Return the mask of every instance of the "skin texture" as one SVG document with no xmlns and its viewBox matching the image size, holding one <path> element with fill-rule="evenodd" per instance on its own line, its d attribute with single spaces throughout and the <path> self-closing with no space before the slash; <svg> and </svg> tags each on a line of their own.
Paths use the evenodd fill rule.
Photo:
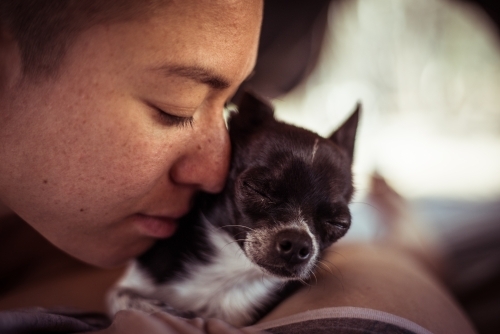
<svg viewBox="0 0 500 334">
<path fill-rule="evenodd" d="M 59 248 L 88 263 L 106 267 L 119 265 L 145 251 L 156 240 L 138 224 L 138 217 L 160 217 L 163 222 L 159 228 L 164 238 L 175 232 L 175 220 L 186 213 L 197 191 L 217 192 L 221 190 L 227 173 L 230 149 L 229 140 L 222 115 L 223 105 L 234 93 L 238 86 L 251 72 L 255 62 L 261 20 L 262 2 L 258 1 L 173 1 L 144 18 L 131 21 L 95 26 L 79 35 L 65 57 L 58 78 L 38 82 L 22 77 L 18 48 L 5 30 L 1 36 L 0 132 L 0 206 L 12 210 Z M 192 124 L 175 125 L 170 118 L 164 119 L 156 107 L 178 117 L 192 118 Z"/>
</svg>

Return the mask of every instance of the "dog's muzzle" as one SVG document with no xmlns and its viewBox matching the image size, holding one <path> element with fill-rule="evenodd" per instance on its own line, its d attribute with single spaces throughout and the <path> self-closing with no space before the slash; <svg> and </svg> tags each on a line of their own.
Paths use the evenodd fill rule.
<svg viewBox="0 0 500 334">
<path fill-rule="evenodd" d="M 318 251 L 312 235 L 303 229 L 291 228 L 261 228 L 248 233 L 244 247 L 245 252 L 250 259 L 265 271 L 275 276 L 287 279 L 304 279 L 308 278 L 317 258 Z"/>
</svg>

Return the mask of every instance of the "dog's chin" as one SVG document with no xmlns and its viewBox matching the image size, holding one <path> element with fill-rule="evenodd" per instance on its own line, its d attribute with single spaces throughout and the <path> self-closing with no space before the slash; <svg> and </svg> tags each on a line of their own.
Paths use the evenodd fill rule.
<svg viewBox="0 0 500 334">
<path fill-rule="evenodd" d="M 311 276 L 313 265 L 305 265 L 298 267 L 291 267 L 284 265 L 275 265 L 267 263 L 260 261 L 253 261 L 253 259 L 250 259 L 266 274 L 285 281 L 301 280 L 299 281 L 307 280 Z"/>
</svg>

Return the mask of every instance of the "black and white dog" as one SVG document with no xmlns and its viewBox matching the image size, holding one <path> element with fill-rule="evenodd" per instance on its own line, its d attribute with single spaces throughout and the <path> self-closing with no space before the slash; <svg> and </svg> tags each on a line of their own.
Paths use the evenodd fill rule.
<svg viewBox="0 0 500 334">
<path fill-rule="evenodd" d="M 120 310 L 133 308 L 149 312 L 163 311 L 186 317 L 199 316 L 204 318 L 215 317 L 237 326 L 249 325 L 279 301 L 290 287 L 308 279 L 318 265 L 322 251 L 345 234 L 349 228 L 351 219 L 348 205 L 353 193 L 351 166 L 353 158 L 354 143 L 359 115 L 359 107 L 345 123 L 327 139 L 309 131 L 275 120 L 271 107 L 250 94 L 246 94 L 239 106 L 239 112 L 231 115 L 228 123 L 232 145 L 231 168 L 224 191 L 217 195 L 201 195 L 195 210 L 183 218 L 175 235 L 168 239 L 158 241 L 153 247 L 134 262 L 109 295 L 110 310 L 113 314 Z"/>
</svg>

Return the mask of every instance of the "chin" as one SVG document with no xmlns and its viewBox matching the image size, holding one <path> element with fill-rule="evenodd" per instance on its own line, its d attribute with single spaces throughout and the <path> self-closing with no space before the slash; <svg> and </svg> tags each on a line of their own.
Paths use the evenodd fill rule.
<svg viewBox="0 0 500 334">
<path fill-rule="evenodd" d="M 127 264 L 132 260 L 149 249 L 156 240 L 149 240 L 146 242 L 142 242 L 139 244 L 131 246 L 122 246 L 115 250 L 110 250 L 102 249 L 99 253 L 89 254 L 88 253 L 71 255 L 84 262 L 93 266 L 105 269 L 111 269 L 123 266 Z"/>
</svg>

